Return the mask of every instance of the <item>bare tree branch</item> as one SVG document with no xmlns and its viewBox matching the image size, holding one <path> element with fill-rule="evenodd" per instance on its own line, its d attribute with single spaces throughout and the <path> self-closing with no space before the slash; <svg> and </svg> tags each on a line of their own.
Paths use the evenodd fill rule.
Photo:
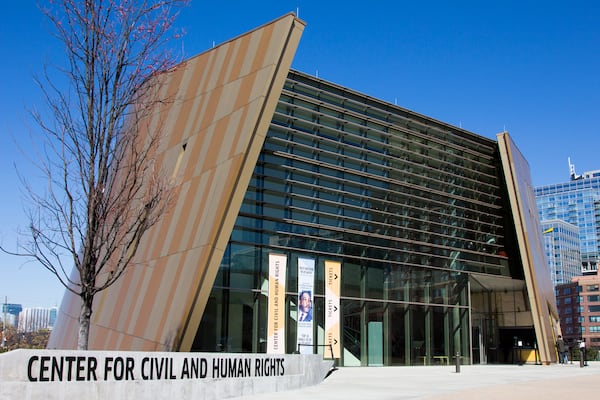
<svg viewBox="0 0 600 400">
<path fill-rule="evenodd" d="M 174 100 L 158 97 L 165 72 L 174 67 L 178 61 L 169 51 L 167 44 L 181 35 L 172 28 L 179 9 L 186 4 L 187 0 L 58 0 L 42 11 L 52 23 L 58 40 L 65 46 L 66 67 L 53 69 L 66 78 L 66 87 L 59 83 L 46 67 L 44 78 L 36 80 L 45 99 L 47 114 L 33 111 L 32 116 L 40 129 L 41 158 L 37 161 L 46 181 L 46 187 L 36 191 L 21 177 L 31 205 L 29 228 L 25 241 L 18 244 L 18 250 L 10 253 L 34 260 L 53 273 L 64 286 L 82 299 L 78 348 L 87 349 L 90 320 L 94 295 L 114 284 L 131 265 L 144 233 L 168 211 L 172 196 L 172 189 L 168 178 L 154 164 L 154 156 L 159 146 L 162 133 L 159 126 L 150 125 L 151 115 L 161 103 Z"/>
</svg>

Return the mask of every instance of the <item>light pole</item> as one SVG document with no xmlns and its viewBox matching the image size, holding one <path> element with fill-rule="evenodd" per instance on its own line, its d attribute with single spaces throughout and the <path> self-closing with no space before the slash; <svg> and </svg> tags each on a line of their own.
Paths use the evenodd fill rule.
<svg viewBox="0 0 600 400">
<path fill-rule="evenodd" d="M 2 338 L 1 347 L 3 348 L 7 348 L 6 344 L 7 338 L 6 339 L 7 319 L 7 296 L 5 296 L 5 301 L 3 307 L 3 326 L 2 335 L 1 340 Z"/>
</svg>

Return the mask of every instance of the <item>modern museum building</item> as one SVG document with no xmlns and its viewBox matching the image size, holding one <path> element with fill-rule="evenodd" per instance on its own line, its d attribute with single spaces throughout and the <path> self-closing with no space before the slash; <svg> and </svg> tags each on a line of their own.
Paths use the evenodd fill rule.
<svg viewBox="0 0 600 400">
<path fill-rule="evenodd" d="M 185 61 L 164 76 L 164 93 L 175 100 L 158 106 L 148 124 L 161 125 L 164 135 L 155 163 L 172 177 L 177 192 L 170 211 L 145 234 L 133 265 L 116 285 L 95 296 L 89 350 L 112 350 L 253 353 L 320 353 L 344 366 L 448 364 L 458 354 L 464 363 L 556 362 L 555 337 L 560 333 L 553 289 L 543 250 L 542 234 L 528 164 L 506 131 L 490 139 L 290 68 L 305 24 L 291 13 Z M 66 292 L 48 348 L 76 348 L 80 299 Z"/>
</svg>

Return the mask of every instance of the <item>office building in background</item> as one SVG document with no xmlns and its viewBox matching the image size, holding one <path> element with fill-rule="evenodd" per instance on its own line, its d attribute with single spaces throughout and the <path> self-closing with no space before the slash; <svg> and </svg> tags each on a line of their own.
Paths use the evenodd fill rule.
<svg viewBox="0 0 600 400">
<path fill-rule="evenodd" d="M 571 282 L 559 285 L 556 289 L 557 305 L 559 312 L 564 340 L 571 346 L 578 347 L 578 342 L 583 340 L 586 344 L 586 348 L 591 348 L 600 349 L 600 276 L 597 271 L 595 273 L 591 273 L 573 278 Z"/>
<path fill-rule="evenodd" d="M 579 227 L 559 219 L 541 221 L 542 226 L 545 251 L 554 287 L 560 284 L 571 282 L 571 279 L 582 274 L 582 268 L 580 246 Z"/>
<path fill-rule="evenodd" d="M 56 321 L 57 311 L 57 307 L 46 308 L 40 307 L 36 307 L 34 308 L 24 308 L 19 315 L 18 324 L 18 332 L 35 332 L 42 329 L 52 329 Z"/>
<path fill-rule="evenodd" d="M 586 172 L 581 175 L 576 174 L 575 167 L 569 158 L 570 180 L 566 182 L 536 187 L 535 192 L 537 205 L 541 222 L 546 227 L 553 227 L 551 222 L 557 220 L 566 222 L 578 228 L 579 232 L 579 242 L 581 259 L 579 275 L 589 272 L 593 273 L 597 271 L 598 255 L 600 243 L 600 171 L 594 171 Z M 562 247 L 570 248 L 570 243 L 560 243 L 564 239 L 571 242 L 571 235 L 561 236 L 561 231 L 557 230 L 552 234 L 556 249 L 548 261 L 552 262 L 556 258 L 565 257 L 559 252 Z M 554 276 L 555 283 L 565 283 L 564 278 L 559 281 Z M 565 270 L 565 277 L 571 273 Z"/>
<path fill-rule="evenodd" d="M 23 309 L 22 304 L 8 303 L 5 301 L 2 305 L 2 312 L 0 313 L 0 317 L 4 323 L 5 321 L 7 325 L 16 327 L 18 325 L 18 321 L 19 315 Z"/>
</svg>

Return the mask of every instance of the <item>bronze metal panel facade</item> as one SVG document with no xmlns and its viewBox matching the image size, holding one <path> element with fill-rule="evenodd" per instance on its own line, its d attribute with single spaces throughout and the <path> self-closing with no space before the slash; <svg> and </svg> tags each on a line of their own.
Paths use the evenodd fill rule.
<svg viewBox="0 0 600 400">
<path fill-rule="evenodd" d="M 517 239 L 520 250 L 528 296 L 541 359 L 542 363 L 551 363 L 556 362 L 555 339 L 555 331 L 557 316 L 555 295 L 545 257 L 541 225 L 539 220 L 533 187 L 528 163 L 516 146 L 506 131 L 497 135 L 501 159 L 516 230 Z"/>
<path fill-rule="evenodd" d="M 118 283 L 95 298 L 89 349 L 156 350 L 189 350 L 235 220 L 303 30 L 304 23 L 289 14 L 210 50 L 183 63 L 166 75 L 162 93 L 169 99 L 152 117 L 149 129 L 162 129 L 165 136 L 156 158 L 159 167 L 175 180 L 176 194 L 172 210 L 147 233 L 136 256 L 135 263 Z M 77 296 L 66 294 L 49 344 L 49 348 L 76 348 L 79 308 L 80 301 Z"/>
</svg>

